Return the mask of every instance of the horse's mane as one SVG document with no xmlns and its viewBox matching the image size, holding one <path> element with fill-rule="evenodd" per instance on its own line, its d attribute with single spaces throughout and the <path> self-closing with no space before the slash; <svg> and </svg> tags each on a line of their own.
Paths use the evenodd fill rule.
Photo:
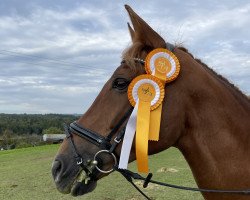
<svg viewBox="0 0 250 200">
<path fill-rule="evenodd" d="M 180 46 L 180 47 L 177 48 L 187 53 L 188 54 L 200 64 L 208 71 L 212 74 L 219 78 L 219 80 L 220 80 L 226 85 L 230 87 L 235 91 L 242 97 L 248 101 L 250 100 L 250 98 L 241 91 L 238 87 L 233 84 L 227 79 L 221 75 L 215 72 L 212 68 L 208 67 L 208 65 L 203 62 L 199 59 L 194 57 L 185 47 Z"/>
</svg>

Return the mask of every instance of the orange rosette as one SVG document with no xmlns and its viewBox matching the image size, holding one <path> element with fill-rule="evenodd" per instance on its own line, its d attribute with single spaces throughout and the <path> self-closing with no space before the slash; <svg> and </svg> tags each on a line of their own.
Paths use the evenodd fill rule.
<svg viewBox="0 0 250 200">
<path fill-rule="evenodd" d="M 137 101 L 138 101 L 140 95 L 142 101 L 150 101 L 150 110 L 153 110 L 157 108 L 162 102 L 165 94 L 164 87 L 161 81 L 157 78 L 151 75 L 144 74 L 137 77 L 133 79 L 128 88 L 128 98 L 131 105 L 135 107 Z M 149 98 L 151 97 L 152 99 Z"/>
<path fill-rule="evenodd" d="M 146 173 L 149 171 L 148 166 L 148 145 L 150 125 L 150 115 L 151 111 L 157 108 L 162 103 L 164 96 L 164 87 L 159 79 L 151 75 L 140 75 L 133 80 L 130 84 L 128 90 L 128 98 L 131 104 L 135 107 L 136 113 L 136 136 L 135 140 L 136 144 L 136 156 L 138 171 Z"/>
<path fill-rule="evenodd" d="M 145 69 L 147 73 L 155 76 L 160 79 L 164 82 L 170 82 L 174 80 L 178 77 L 180 70 L 180 65 L 177 57 L 170 51 L 166 49 L 161 48 L 157 48 L 150 52 L 147 56 L 145 62 Z"/>
<path fill-rule="evenodd" d="M 157 48 L 150 52 L 147 56 L 145 62 L 145 69 L 147 73 L 152 75 L 160 79 L 164 86 L 165 88 L 165 83 L 170 82 L 174 80 L 178 77 L 180 70 L 180 65 L 178 60 L 176 56 L 170 51 L 166 49 L 161 48 Z M 157 109 L 153 110 L 150 115 L 150 130 L 149 139 L 154 141 L 158 141 L 159 139 L 160 125 L 161 119 L 162 103 Z"/>
</svg>

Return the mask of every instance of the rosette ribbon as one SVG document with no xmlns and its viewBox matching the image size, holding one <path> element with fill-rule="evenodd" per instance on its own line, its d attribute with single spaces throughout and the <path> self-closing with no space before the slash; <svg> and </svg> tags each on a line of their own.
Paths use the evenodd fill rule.
<svg viewBox="0 0 250 200">
<path fill-rule="evenodd" d="M 165 92 L 165 83 L 172 81 L 179 75 L 180 67 L 178 60 L 173 53 L 165 49 L 155 49 L 147 55 L 145 63 L 145 69 L 148 75 L 141 75 L 132 80 L 128 88 L 128 98 L 134 109 L 128 121 L 122 146 L 120 157 L 119 165 L 118 167 L 122 169 L 127 169 L 131 149 L 134 137 L 136 132 L 135 142 L 136 156 L 138 171 L 146 173 L 149 171 L 148 166 L 148 140 L 159 141 L 160 124 L 161 120 L 162 104 Z"/>
<path fill-rule="evenodd" d="M 119 168 L 127 168 L 129 156 L 135 132 L 136 132 L 135 142 L 136 152 L 136 157 L 138 169 L 139 172 L 148 172 L 148 142 L 149 138 L 150 116 L 150 111 L 155 109 L 161 104 L 164 97 L 164 88 L 160 80 L 151 75 L 140 75 L 133 80 L 129 86 L 128 91 L 128 98 L 131 104 L 135 107 L 128 121 L 123 142 L 119 164 Z"/>
<path fill-rule="evenodd" d="M 160 48 L 159 48 L 152 51 L 147 55 L 145 63 L 145 69 L 147 73 L 152 75 L 160 79 L 165 88 L 165 82 L 170 82 L 176 79 L 179 73 L 180 69 L 180 65 L 178 60 L 176 56 L 170 51 L 166 49 Z M 162 104 L 150 113 L 150 123 L 149 140 L 158 141 L 159 139 L 160 128 L 161 116 L 162 108 Z"/>
</svg>

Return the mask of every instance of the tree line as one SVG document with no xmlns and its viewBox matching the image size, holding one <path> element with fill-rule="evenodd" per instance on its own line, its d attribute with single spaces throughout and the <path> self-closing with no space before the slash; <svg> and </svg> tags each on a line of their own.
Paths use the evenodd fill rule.
<svg viewBox="0 0 250 200">
<path fill-rule="evenodd" d="M 0 135 L 3 135 L 6 131 L 9 132 L 13 133 L 15 135 L 33 135 L 31 134 L 41 135 L 45 132 L 44 131 L 49 129 L 52 130 L 59 130 L 63 131 L 63 123 L 67 123 L 68 124 L 73 121 L 78 119 L 80 117 L 77 115 L 53 114 L 0 114 Z"/>
</svg>

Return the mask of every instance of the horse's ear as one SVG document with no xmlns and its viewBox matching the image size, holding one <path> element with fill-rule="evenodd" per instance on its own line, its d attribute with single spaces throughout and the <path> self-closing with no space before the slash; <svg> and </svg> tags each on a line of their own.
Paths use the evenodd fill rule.
<svg viewBox="0 0 250 200">
<path fill-rule="evenodd" d="M 134 12 L 130 6 L 126 5 L 125 6 L 125 7 L 130 17 L 131 21 L 133 25 L 134 31 L 129 24 L 129 29 L 133 43 L 137 41 L 142 43 L 148 46 L 150 46 L 154 48 L 160 48 L 160 47 L 164 48 L 166 45 L 166 43 L 162 37 L 157 33 L 142 19 Z"/>
</svg>

